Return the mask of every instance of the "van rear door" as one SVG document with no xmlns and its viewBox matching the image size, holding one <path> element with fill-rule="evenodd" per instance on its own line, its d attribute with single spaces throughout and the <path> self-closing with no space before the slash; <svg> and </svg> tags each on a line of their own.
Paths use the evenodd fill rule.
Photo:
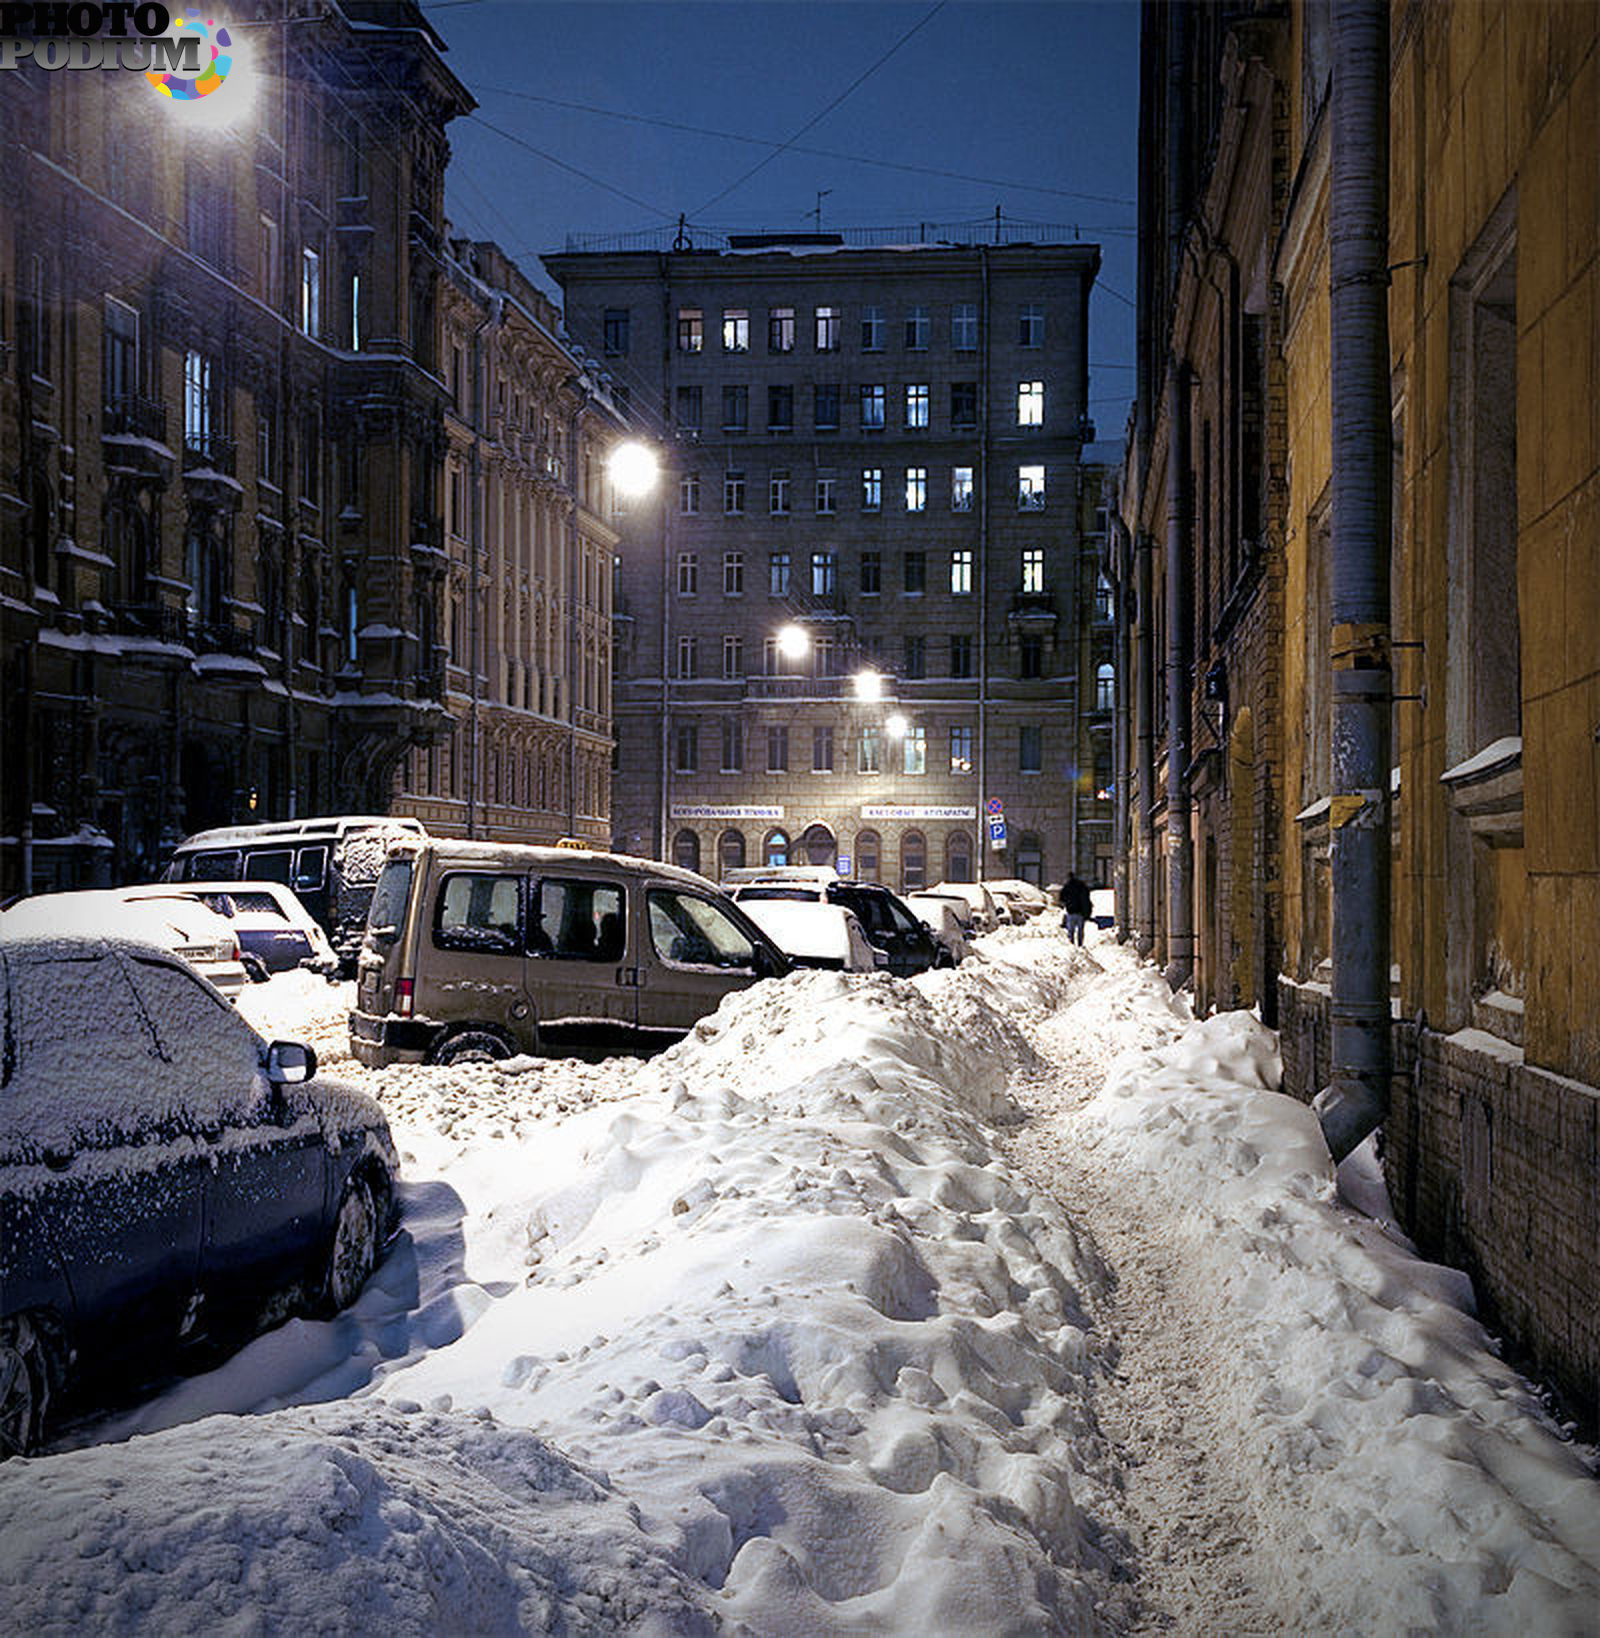
<svg viewBox="0 0 1600 1638">
<path fill-rule="evenodd" d="M 624 880 L 599 875 L 543 873 L 529 879 L 526 985 L 537 1009 L 540 1049 L 548 1054 L 601 1054 L 632 1050 L 638 1043 L 637 934 L 630 923 L 636 913 L 637 889 Z"/>
</svg>

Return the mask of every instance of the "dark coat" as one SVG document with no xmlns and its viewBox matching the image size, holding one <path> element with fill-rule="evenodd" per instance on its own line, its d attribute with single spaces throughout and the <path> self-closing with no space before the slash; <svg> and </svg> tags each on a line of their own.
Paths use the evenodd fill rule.
<svg viewBox="0 0 1600 1638">
<path fill-rule="evenodd" d="M 1060 901 L 1065 912 L 1086 917 L 1092 913 L 1092 902 L 1090 890 L 1084 882 L 1073 876 L 1066 883 L 1061 890 Z"/>
</svg>

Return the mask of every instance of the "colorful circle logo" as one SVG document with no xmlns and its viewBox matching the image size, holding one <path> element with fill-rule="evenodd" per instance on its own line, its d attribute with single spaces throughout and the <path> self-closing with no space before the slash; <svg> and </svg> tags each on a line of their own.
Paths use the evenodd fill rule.
<svg viewBox="0 0 1600 1638">
<path fill-rule="evenodd" d="M 147 71 L 147 79 L 164 95 L 175 100 L 192 101 L 208 96 L 220 89 L 232 67 L 232 42 L 227 28 L 210 19 L 203 23 L 196 19 L 186 20 L 180 17 L 173 19 L 173 38 L 199 37 L 201 69 L 197 77 L 189 78 L 174 72 Z"/>
</svg>

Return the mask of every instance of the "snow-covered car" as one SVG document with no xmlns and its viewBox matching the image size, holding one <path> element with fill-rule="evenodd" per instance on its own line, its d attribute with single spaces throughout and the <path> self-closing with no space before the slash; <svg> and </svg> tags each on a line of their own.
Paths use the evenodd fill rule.
<svg viewBox="0 0 1600 1638">
<path fill-rule="evenodd" d="M 1030 920 L 1049 909 L 1051 901 L 1040 886 L 1018 879 L 989 880 L 985 884 L 993 895 L 1011 909 L 1013 922 L 1020 923 Z"/>
<path fill-rule="evenodd" d="M 316 1080 L 316 1054 L 298 1042 L 267 1042 L 188 967 L 155 945 L 114 937 L 7 936 L 0 940 L 0 1009 L 6 1041 L 0 1064 L 0 1455 L 36 1449 L 64 1399 L 86 1405 L 188 1347 L 244 1338 L 292 1309 L 331 1313 L 355 1301 L 396 1221 L 398 1160 L 385 1118 L 374 1100 L 341 1082 Z"/>
<path fill-rule="evenodd" d="M 962 901 L 954 901 L 941 895 L 908 894 L 904 902 L 919 918 L 949 956 L 951 965 L 959 964 L 966 954 L 965 930 L 957 904 L 970 915 L 970 908 Z"/>
<path fill-rule="evenodd" d="M 325 933 L 290 888 L 272 881 L 238 881 L 230 882 L 194 882 L 182 890 L 232 923 L 248 966 L 252 957 L 268 975 L 305 966 L 327 975 L 335 974 L 340 963 Z"/>
<path fill-rule="evenodd" d="M 740 906 L 796 966 L 870 972 L 889 965 L 889 955 L 869 942 L 856 915 L 844 906 L 821 901 L 745 900 Z"/>
<path fill-rule="evenodd" d="M 231 923 L 191 895 L 159 885 L 145 888 L 91 889 L 40 895 L 22 899 L 0 916 L 0 939 L 59 934 L 113 936 L 150 942 L 183 958 L 230 1000 L 235 1000 L 248 980 L 239 939 Z"/>
<path fill-rule="evenodd" d="M 872 945 L 887 952 L 889 970 L 897 976 L 910 976 L 935 966 L 951 964 L 936 940 L 896 895 L 880 884 L 841 880 L 830 867 L 760 872 L 732 886 L 731 897 L 744 909 L 762 901 L 827 902 L 842 905 L 855 913 Z"/>
<path fill-rule="evenodd" d="M 970 906 L 973 916 L 971 931 L 980 934 L 990 932 L 1003 922 L 1008 920 L 1008 912 L 1003 911 L 985 883 L 963 882 L 942 882 L 924 890 L 925 894 L 961 898 Z"/>
</svg>

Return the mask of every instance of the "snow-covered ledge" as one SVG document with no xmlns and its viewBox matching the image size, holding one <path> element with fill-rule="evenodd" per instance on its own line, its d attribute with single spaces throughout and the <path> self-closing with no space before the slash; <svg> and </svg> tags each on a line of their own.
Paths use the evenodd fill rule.
<svg viewBox="0 0 1600 1638">
<path fill-rule="evenodd" d="M 1439 776 L 1453 807 L 1465 819 L 1473 835 L 1495 846 L 1521 846 L 1523 837 L 1523 795 L 1522 738 L 1509 735 L 1495 741 Z"/>
</svg>

